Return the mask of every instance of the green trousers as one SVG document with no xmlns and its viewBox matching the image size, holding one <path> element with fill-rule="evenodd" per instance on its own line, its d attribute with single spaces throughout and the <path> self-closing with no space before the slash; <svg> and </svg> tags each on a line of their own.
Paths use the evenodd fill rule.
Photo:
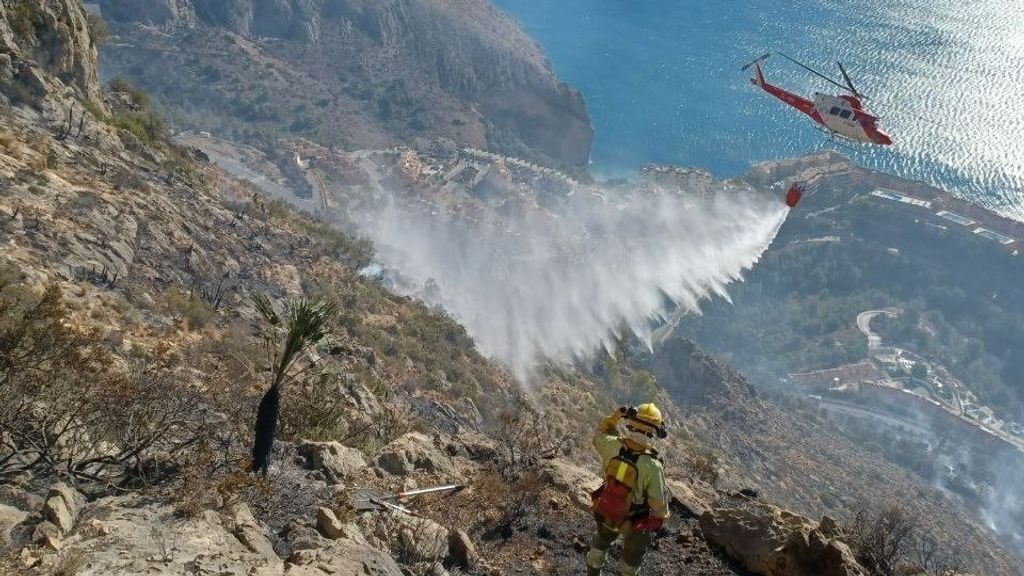
<svg viewBox="0 0 1024 576">
<path fill-rule="evenodd" d="M 601 571 L 605 564 L 607 551 L 615 540 L 621 535 L 623 539 L 623 545 L 619 568 L 619 575 L 624 576 L 633 576 L 639 573 L 639 569 L 644 556 L 652 541 L 652 534 L 648 532 L 636 532 L 629 529 L 628 523 L 619 531 L 608 528 L 598 519 L 596 533 L 586 559 L 588 572 L 588 576 L 600 576 Z"/>
</svg>

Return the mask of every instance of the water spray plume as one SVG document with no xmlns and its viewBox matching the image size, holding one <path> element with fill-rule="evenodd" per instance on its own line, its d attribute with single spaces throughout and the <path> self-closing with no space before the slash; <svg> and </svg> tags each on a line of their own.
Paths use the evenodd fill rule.
<svg viewBox="0 0 1024 576">
<path fill-rule="evenodd" d="M 611 346 L 623 326 L 650 343 L 652 323 L 678 308 L 698 313 L 700 300 L 710 296 L 727 297 L 726 287 L 754 264 L 772 242 L 789 209 L 776 197 L 722 184 L 717 190 L 689 194 L 646 187 L 626 192 L 588 189 L 538 205 L 530 193 L 513 189 L 473 214 L 440 208 L 423 209 L 423 203 L 393 196 L 362 230 L 377 244 L 381 265 L 394 271 L 395 289 L 444 308 L 466 326 L 483 353 L 505 361 L 521 382 L 527 382 L 539 360 L 572 361 Z"/>
</svg>

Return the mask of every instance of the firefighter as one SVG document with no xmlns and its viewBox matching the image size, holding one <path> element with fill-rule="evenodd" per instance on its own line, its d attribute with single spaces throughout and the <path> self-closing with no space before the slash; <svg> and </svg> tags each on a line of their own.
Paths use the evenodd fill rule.
<svg viewBox="0 0 1024 576">
<path fill-rule="evenodd" d="M 656 532 L 660 530 L 669 515 L 668 502 L 663 466 L 653 445 L 655 438 L 663 439 L 667 436 L 660 410 L 652 402 L 634 407 L 621 407 L 600 422 L 593 439 L 594 446 L 601 458 L 605 480 L 602 486 L 592 493 L 597 530 L 586 558 L 588 576 L 599 576 L 606 560 L 607 550 L 620 535 L 623 539 L 619 573 L 623 576 L 637 575 L 643 558 Z M 626 434 L 620 435 L 619 424 L 625 424 Z"/>
</svg>

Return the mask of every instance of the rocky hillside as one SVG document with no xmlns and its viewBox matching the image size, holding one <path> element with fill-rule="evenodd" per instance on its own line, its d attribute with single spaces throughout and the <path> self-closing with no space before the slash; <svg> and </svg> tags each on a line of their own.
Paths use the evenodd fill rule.
<svg viewBox="0 0 1024 576">
<path fill-rule="evenodd" d="M 503 151 L 570 165 L 586 164 L 593 135 L 581 96 L 557 80 L 537 45 L 525 36 L 514 21 L 485 0 L 390 0 L 386 2 L 355 0 L 247 0 L 230 2 L 191 0 L 103 1 L 99 3 L 117 38 L 104 49 L 104 76 L 123 76 L 149 90 L 176 123 L 242 140 L 272 142 L 280 134 L 300 135 L 349 149 L 386 147 L 424 137 L 445 136 L 460 144 Z"/>
<path fill-rule="evenodd" d="M 74 53 L 86 79 L 52 73 L 19 42 L 4 46 L 13 63 L 0 98 L 0 436 L 0 574 L 365 574 L 378 576 L 468 574 L 579 574 L 592 527 L 587 492 L 599 483 L 588 438 L 592 425 L 627 394 L 571 367 L 551 368 L 539 389 L 525 396 L 502 369 L 480 356 L 462 328 L 450 319 L 355 273 L 370 259 L 370 247 L 280 203 L 205 163 L 204 155 L 172 144 L 144 94 L 121 83 L 101 91 L 87 51 Z M 898 566 L 940 570 L 944 555 L 911 560 L 910 545 L 930 542 L 914 523 L 896 558 L 875 558 L 873 545 L 891 543 L 891 513 L 816 519 L 796 515 L 768 502 L 782 492 L 772 473 L 745 473 L 762 427 L 743 437 L 737 419 L 765 420 L 741 379 L 685 343 L 668 350 L 673 356 L 661 377 L 670 391 L 697 384 L 705 389 L 685 411 L 655 386 L 651 391 L 669 415 L 673 433 L 664 447 L 675 513 L 644 569 L 647 574 L 861 575 Z M 278 437 L 267 476 L 248 473 L 257 404 L 274 376 L 284 328 L 292 330 L 296 311 L 312 302 L 330 303 L 324 338 L 303 349 L 281 392 Z M 37 54 L 69 43 L 85 13 L 72 1 L 4 2 L 0 30 L 14 29 L 11 14 L 28 16 Z M 450 482 L 467 484 L 456 494 L 404 503 L 411 512 L 354 509 L 370 490 L 389 492 Z M 1015 574 L 1013 562 L 970 524 L 958 537 L 974 539 L 970 561 L 984 574 Z M 720 465 L 709 455 L 731 442 L 737 446 Z M 763 452 L 782 471 L 785 456 L 772 445 Z M 812 476 L 811 464 L 793 463 L 792 476 Z M 774 487 L 760 498 L 752 480 Z M 777 435 L 766 441 L 795 444 L 793 437 Z M 817 431 L 796 427 L 805 440 Z"/>
<path fill-rule="evenodd" d="M 786 411 L 754 396 L 748 383 L 726 364 L 701 352 L 687 339 L 670 340 L 652 356 L 640 359 L 640 364 L 651 370 L 668 393 L 686 407 L 680 417 L 701 446 L 709 447 L 718 462 L 722 487 L 756 487 L 764 498 L 807 516 L 838 515 L 865 505 L 898 504 L 920 521 L 946 551 L 961 557 L 964 565 L 974 567 L 982 573 L 1016 574 L 1022 570 L 1021 560 L 1005 552 L 988 529 L 973 519 L 974 515 L 964 504 L 956 502 L 899 465 L 885 462 L 869 450 L 849 440 L 833 427 Z"/>
</svg>

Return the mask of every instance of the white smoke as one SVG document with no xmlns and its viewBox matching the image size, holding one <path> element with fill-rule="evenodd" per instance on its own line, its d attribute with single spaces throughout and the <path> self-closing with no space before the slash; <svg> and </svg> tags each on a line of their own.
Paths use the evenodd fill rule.
<svg viewBox="0 0 1024 576">
<path fill-rule="evenodd" d="M 397 290 L 442 307 L 464 324 L 484 354 L 504 360 L 520 380 L 525 382 L 540 360 L 568 361 L 586 357 L 612 342 L 616 333 L 625 328 L 649 341 L 652 322 L 678 307 L 696 313 L 700 299 L 713 295 L 726 297 L 726 286 L 755 264 L 774 238 L 788 211 L 778 198 L 735 187 L 722 186 L 713 193 L 689 194 L 644 188 L 624 192 L 590 189 L 537 206 L 530 191 L 510 187 L 485 210 L 467 210 L 476 200 L 463 201 L 461 208 L 445 208 L 406 198 L 391 197 L 382 210 L 367 221 L 362 232 L 376 243 L 381 264 L 398 272 Z"/>
</svg>

